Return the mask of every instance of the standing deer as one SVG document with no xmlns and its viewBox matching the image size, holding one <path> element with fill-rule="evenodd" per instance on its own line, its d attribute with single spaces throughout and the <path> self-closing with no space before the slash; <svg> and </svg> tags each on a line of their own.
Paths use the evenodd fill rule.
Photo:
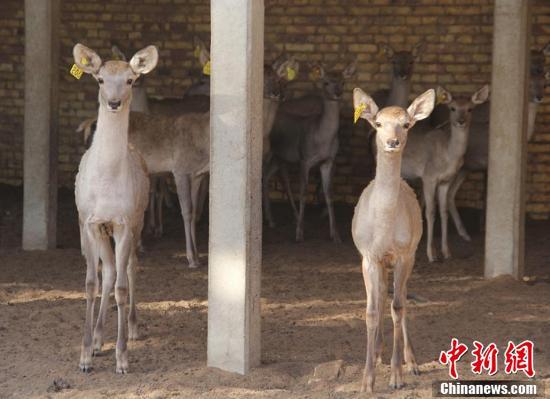
<svg viewBox="0 0 550 399">
<path fill-rule="evenodd" d="M 421 179 L 422 183 L 427 223 L 427 253 L 430 263 L 436 260 L 433 245 L 433 228 L 435 217 L 436 191 L 437 191 L 442 233 L 442 252 L 445 259 L 450 258 L 450 251 L 448 245 L 447 217 L 448 203 L 448 193 L 452 182 L 463 164 L 469 136 L 473 109 L 487 100 L 489 95 L 489 87 L 485 86 L 468 98 L 453 98 L 451 94 L 442 88 L 438 88 L 438 96 L 448 107 L 450 111 L 449 115 L 450 129 L 430 129 L 428 124 L 419 125 L 411 131 L 408 140 L 407 152 L 403 155 L 402 168 L 402 176 L 406 179 Z"/>
<path fill-rule="evenodd" d="M 471 129 L 472 133 L 465 156 L 464 164 L 451 185 L 449 192 L 449 209 L 454 223 L 460 236 L 467 241 L 471 239 L 462 222 L 455 203 L 456 194 L 469 173 L 477 171 L 486 171 L 488 166 L 489 119 L 489 103 L 484 106 L 480 107 L 478 112 L 474 112 Z M 530 65 L 529 93 L 528 116 L 527 140 L 531 141 L 534 134 L 536 117 L 539 105 L 544 100 L 544 91 L 548 80 L 550 80 L 550 72 L 545 73 L 544 69 L 545 65 L 545 56 L 550 56 L 550 43 L 539 50 L 535 49 L 531 50 Z"/>
<path fill-rule="evenodd" d="M 390 89 L 384 89 L 376 91 L 373 95 L 373 99 L 379 104 L 386 106 L 394 105 L 395 106 L 406 107 L 408 103 L 411 89 L 411 80 L 414 69 L 414 64 L 418 61 L 425 46 L 424 42 L 419 42 L 410 50 L 395 51 L 390 45 L 385 44 L 381 46 L 387 58 L 392 63 L 391 74 L 391 85 Z"/>
<path fill-rule="evenodd" d="M 296 230 L 296 241 L 303 241 L 304 237 L 303 226 L 306 191 L 309 180 L 309 172 L 315 165 L 320 165 L 321 177 L 329 215 L 330 231 L 330 237 L 335 242 L 341 242 L 336 226 L 332 202 L 331 188 L 332 172 L 339 143 L 338 134 L 340 119 L 340 100 L 343 93 L 344 82 L 352 77 L 356 70 L 356 61 L 350 64 L 340 73 L 334 72 L 326 73 L 324 67 L 320 65 L 316 66 L 322 86 L 322 94 L 323 110 L 321 114 L 309 117 L 293 115 L 283 112 L 278 113 L 271 134 L 271 145 L 272 155 L 264 170 L 263 183 L 263 197 L 265 214 L 270 225 L 274 225 L 270 207 L 269 192 L 269 180 L 278 169 L 286 163 L 300 163 L 300 199 Z"/>
<path fill-rule="evenodd" d="M 76 44 L 73 50 L 74 61 L 78 67 L 95 78 L 99 84 L 99 106 L 96 135 L 91 146 L 81 159 L 75 185 L 75 198 L 78 211 L 82 251 L 87 263 L 86 286 L 86 314 L 80 361 L 80 369 L 85 372 L 91 371 L 92 351 L 100 352 L 103 341 L 103 331 L 110 293 L 114 282 L 118 314 L 118 333 L 116 347 L 116 373 L 128 373 L 127 338 L 136 339 L 138 334 L 135 304 L 135 270 L 137 266 L 136 250 L 143 226 L 144 214 L 147 204 L 149 185 L 147 169 L 140 154 L 128 144 L 129 117 L 133 83 L 141 75 L 149 73 L 157 64 L 158 54 L 156 47 L 149 46 L 137 52 L 128 63 L 123 61 L 109 61 L 104 64 L 97 53 L 81 44 Z M 98 292 L 98 267 L 100 259 L 102 263 L 102 294 L 97 324 L 92 338 L 92 330 L 95 298 Z M 130 310 L 127 327 L 126 322 L 126 308 L 129 293 Z M 110 236 L 115 240 L 115 253 L 111 247 Z"/>
<path fill-rule="evenodd" d="M 391 363 L 390 387 L 399 388 L 403 387 L 402 369 L 403 357 L 409 368 L 417 376 L 419 372 L 407 327 L 405 308 L 407 293 L 407 281 L 411 274 L 415 259 L 415 253 L 422 234 L 422 224 L 421 211 L 414 192 L 401 177 L 401 163 L 408 137 L 408 130 L 418 121 L 428 117 L 434 106 L 435 96 L 434 90 L 430 89 L 413 101 L 407 110 L 396 106 L 387 107 L 379 111 L 375 101 L 360 89 L 356 88 L 353 93 L 354 106 L 360 117 L 366 119 L 376 131 L 377 163 L 375 178 L 362 193 L 355 208 L 352 224 L 352 234 L 354 242 L 362 258 L 362 269 L 367 297 L 366 319 L 367 331 L 367 342 L 366 363 L 361 387 L 361 391 L 373 392 L 375 381 L 375 362 L 381 359 L 383 344 L 383 319 L 388 287 L 388 269 L 393 268 L 394 280 L 394 297 L 391 307 L 391 313 L 394 327 L 393 352 Z"/>
</svg>

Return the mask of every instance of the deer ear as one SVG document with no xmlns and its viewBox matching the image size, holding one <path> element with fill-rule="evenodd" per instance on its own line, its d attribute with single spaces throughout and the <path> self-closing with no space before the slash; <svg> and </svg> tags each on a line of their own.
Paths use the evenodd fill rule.
<svg viewBox="0 0 550 399">
<path fill-rule="evenodd" d="M 452 96 L 450 92 L 445 89 L 441 86 L 436 87 L 436 105 L 439 104 L 449 104 L 452 100 Z"/>
<path fill-rule="evenodd" d="M 112 54 L 115 60 L 127 61 L 127 59 L 125 55 L 120 49 L 117 45 L 113 45 L 111 49 Z"/>
<path fill-rule="evenodd" d="M 412 121 L 415 122 L 427 118 L 431 113 L 435 105 L 435 91 L 432 89 L 430 89 L 425 92 L 416 98 L 408 108 L 407 111 Z"/>
<path fill-rule="evenodd" d="M 372 98 L 359 88 L 355 88 L 353 91 L 353 101 L 355 112 L 354 123 L 360 118 L 367 120 L 375 129 L 375 119 L 378 112 L 378 107 Z"/>
<path fill-rule="evenodd" d="M 550 43 L 548 43 L 543 47 L 542 52 L 545 56 L 550 56 Z"/>
<path fill-rule="evenodd" d="M 545 80 L 550 80 L 550 71 L 547 71 L 544 76 L 545 76 Z"/>
<path fill-rule="evenodd" d="M 156 47 L 151 45 L 137 52 L 132 58 L 129 63 L 132 70 L 137 74 L 146 74 L 150 72 L 157 65 L 158 59 L 158 51 Z"/>
<path fill-rule="evenodd" d="M 423 42 L 419 42 L 413 47 L 412 54 L 416 61 L 417 60 L 419 59 L 421 54 L 424 50 L 425 46 L 425 43 Z"/>
<path fill-rule="evenodd" d="M 481 104 L 487 101 L 489 97 L 489 85 L 485 85 L 475 93 L 472 95 L 471 99 L 472 103 L 476 104 L 477 105 Z"/>
<path fill-rule="evenodd" d="M 195 56 L 203 67 L 210 61 L 210 54 L 206 45 L 198 36 L 194 36 L 195 50 L 194 54 Z"/>
<path fill-rule="evenodd" d="M 393 57 L 395 52 L 394 51 L 390 45 L 386 44 L 382 44 L 381 47 L 383 50 L 387 58 L 391 60 Z"/>
<path fill-rule="evenodd" d="M 312 81 L 317 81 L 323 79 L 325 76 L 325 69 L 323 65 L 319 62 L 309 63 L 310 70 L 309 77 Z"/>
<path fill-rule="evenodd" d="M 355 75 L 357 67 L 357 60 L 354 60 L 343 70 L 342 75 L 344 79 L 349 79 L 353 77 Z"/>
<path fill-rule="evenodd" d="M 89 74 L 94 74 L 98 72 L 102 64 L 102 60 L 96 52 L 85 46 L 79 43 L 74 46 L 73 51 L 73 56 L 75 63 L 80 69 Z"/>
</svg>

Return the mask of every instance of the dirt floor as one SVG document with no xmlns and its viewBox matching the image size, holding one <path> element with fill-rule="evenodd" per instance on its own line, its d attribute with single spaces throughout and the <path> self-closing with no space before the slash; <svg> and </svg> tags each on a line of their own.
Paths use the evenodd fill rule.
<svg viewBox="0 0 550 399">
<path fill-rule="evenodd" d="M 298 245 L 292 242 L 293 227 L 287 206 L 279 205 L 276 215 L 281 227 L 264 231 L 264 254 L 262 288 L 262 365 L 247 376 L 241 376 L 206 367 L 207 299 L 207 267 L 190 271 L 183 256 L 183 231 L 177 210 L 169 210 L 167 232 L 162 240 L 146 240 L 146 251 L 141 257 L 137 287 L 140 340 L 130 343 L 130 375 L 115 375 L 114 341 L 116 334 L 116 307 L 110 311 L 107 327 L 105 353 L 94 359 L 94 372 L 85 375 L 78 370 L 79 352 L 85 309 L 84 290 L 85 266 L 81 256 L 73 200 L 69 192 L 62 192 L 59 216 L 59 249 L 45 252 L 23 252 L 19 249 L 21 226 L 21 192 L 3 187 L 0 193 L 0 398 L 357 398 L 365 356 L 366 332 L 364 319 L 365 295 L 359 260 L 349 234 L 350 208 L 337 209 L 344 244 L 336 245 L 328 242 L 328 220 L 319 218 L 319 209 L 311 207 L 307 209 L 306 242 Z M 406 388 L 395 392 L 388 388 L 392 335 L 392 324 L 388 306 L 385 321 L 385 351 L 382 365 L 377 367 L 376 398 L 430 398 L 433 380 L 448 379 L 447 369 L 436 361 L 441 350 L 448 350 L 452 336 L 471 346 L 473 339 L 486 344 L 496 342 L 503 354 L 508 339 L 518 343 L 525 339 L 534 340 L 536 379 L 543 381 L 550 388 L 550 223 L 528 223 L 526 274 L 537 279 L 528 283 L 505 278 L 488 281 L 482 279 L 483 235 L 476 233 L 472 243 L 463 243 L 455 233 L 450 237 L 454 258 L 444 263 L 428 264 L 423 241 L 418 252 L 415 270 L 409 282 L 409 291 L 413 296 L 407 307 L 410 330 L 421 371 L 419 378 L 405 373 Z M 343 365 L 336 379 L 309 383 L 315 367 L 323 363 L 342 359 Z M 470 354 L 459 363 L 461 379 L 475 378 L 469 369 Z M 207 225 L 200 225 L 200 248 L 205 254 Z M 55 393 L 55 379 L 71 387 Z M 495 378 L 507 379 L 502 370 Z"/>
</svg>

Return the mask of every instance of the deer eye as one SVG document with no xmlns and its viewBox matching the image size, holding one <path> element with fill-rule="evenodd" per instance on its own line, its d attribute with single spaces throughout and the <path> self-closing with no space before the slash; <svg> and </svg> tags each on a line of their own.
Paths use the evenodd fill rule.
<svg viewBox="0 0 550 399">
<path fill-rule="evenodd" d="M 406 129 L 409 129 L 410 125 L 410 123 L 406 123 L 402 126 Z"/>
<path fill-rule="evenodd" d="M 454 107 L 452 107 L 450 108 L 452 112 L 455 112 L 456 110 L 456 108 Z"/>
<path fill-rule="evenodd" d="M 103 84 L 104 82 L 104 81 L 100 76 L 97 80 L 99 84 Z"/>
<path fill-rule="evenodd" d="M 134 82 L 133 81 L 132 79 L 128 79 L 126 83 L 129 85 L 130 85 Z"/>
<path fill-rule="evenodd" d="M 375 122 L 375 127 L 380 128 L 382 125 L 380 122 Z"/>
<path fill-rule="evenodd" d="M 473 112 L 472 111 L 472 108 L 468 108 L 467 111 L 469 113 Z"/>
</svg>

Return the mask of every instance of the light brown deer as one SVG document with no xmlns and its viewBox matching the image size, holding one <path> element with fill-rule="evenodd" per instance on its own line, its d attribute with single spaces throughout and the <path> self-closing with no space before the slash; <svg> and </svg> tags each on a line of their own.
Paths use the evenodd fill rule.
<svg viewBox="0 0 550 399">
<path fill-rule="evenodd" d="M 128 373 L 127 339 L 137 339 L 137 322 L 135 304 L 135 270 L 137 266 L 136 251 L 143 227 L 144 213 L 147 206 L 149 182 L 146 166 L 140 154 L 128 144 L 129 115 L 133 84 L 138 77 L 151 71 L 157 65 L 158 53 L 154 46 L 150 46 L 136 53 L 129 62 L 119 61 L 103 62 L 96 52 L 78 43 L 73 50 L 74 60 L 78 67 L 95 78 L 99 84 L 99 106 L 96 135 L 91 146 L 81 159 L 75 185 L 75 197 L 79 218 L 82 251 L 87 263 L 86 284 L 86 314 L 79 369 L 86 372 L 91 370 L 93 350 L 100 351 L 103 341 L 103 332 L 110 292 L 115 284 L 115 297 L 118 309 L 118 333 L 116 347 L 116 373 Z M 102 265 L 102 296 L 96 328 L 92 339 L 92 331 L 95 299 L 98 292 L 98 267 L 101 259 Z M 130 309 L 129 318 L 126 326 L 126 308 L 129 296 Z M 111 235 L 115 243 L 114 255 L 110 240 Z"/>
<path fill-rule="evenodd" d="M 367 346 L 366 363 L 361 387 L 361 391 L 373 392 L 375 382 L 375 362 L 380 359 L 383 347 L 383 321 L 385 302 L 387 291 L 388 269 L 393 268 L 394 278 L 394 298 L 392 302 L 391 311 L 394 327 L 393 353 L 391 361 L 390 387 L 395 388 L 403 387 L 402 370 L 403 356 L 411 371 L 415 374 L 419 372 L 407 328 L 405 309 L 407 293 L 407 281 L 414 265 L 416 250 L 422 234 L 422 224 L 421 211 L 414 192 L 401 177 L 401 162 L 407 143 L 409 129 L 418 121 L 427 118 L 433 109 L 435 100 L 435 92 L 431 89 L 418 97 L 406 110 L 392 105 L 379 111 L 375 101 L 361 90 L 356 88 L 353 94 L 354 107 L 361 117 L 367 120 L 376 131 L 377 158 L 378 158 L 375 178 L 362 193 L 356 206 L 352 224 L 352 234 L 354 242 L 362 257 L 362 269 L 367 296 L 366 322 L 367 328 Z"/>
</svg>

